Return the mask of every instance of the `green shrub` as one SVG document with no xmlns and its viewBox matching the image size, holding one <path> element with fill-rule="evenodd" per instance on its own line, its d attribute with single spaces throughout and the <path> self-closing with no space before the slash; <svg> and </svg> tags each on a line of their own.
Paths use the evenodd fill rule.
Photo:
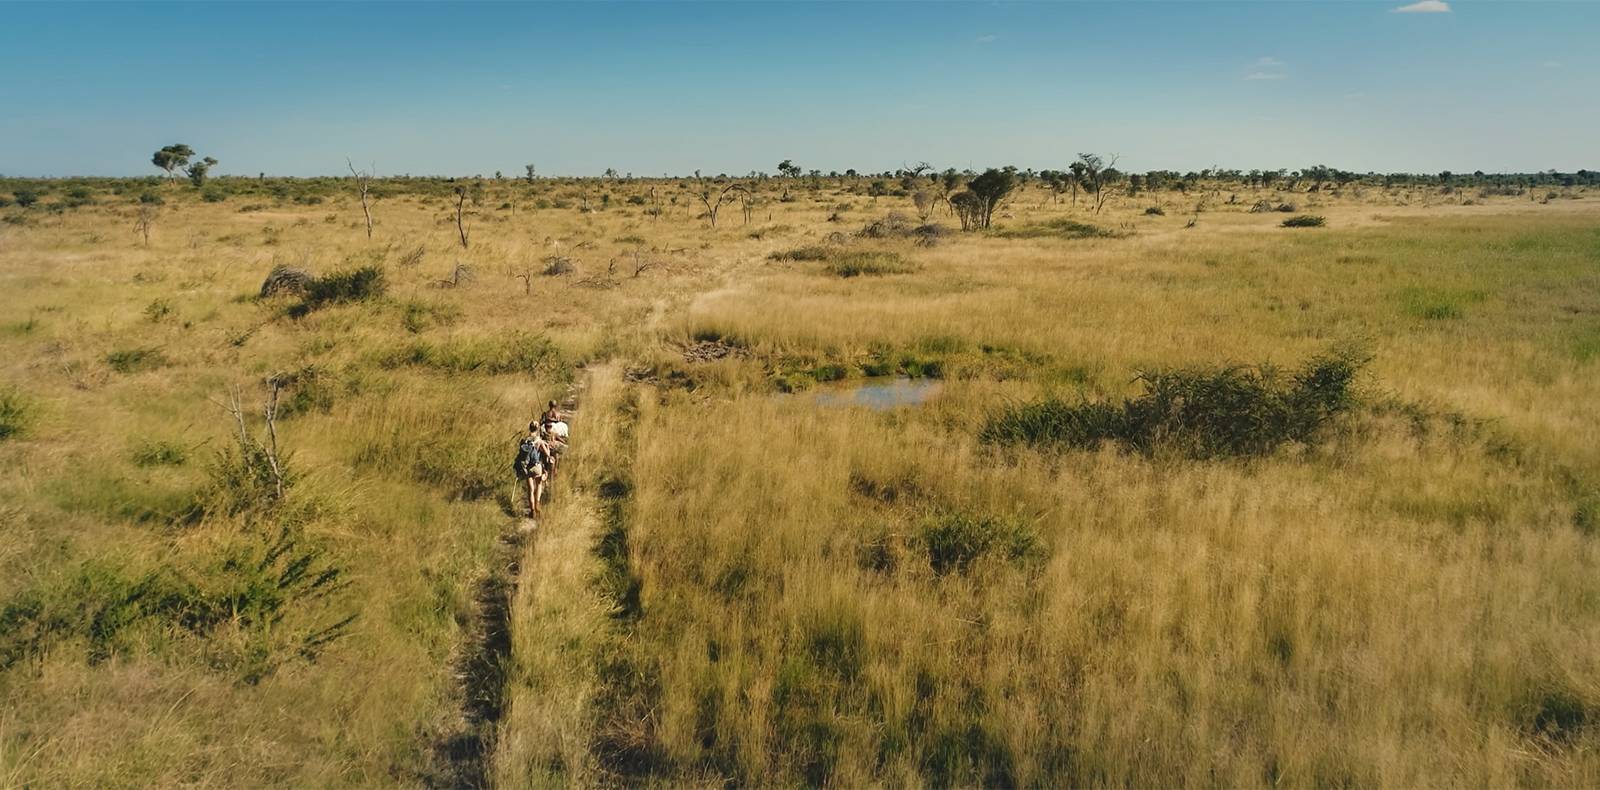
<svg viewBox="0 0 1600 790">
<path fill-rule="evenodd" d="M 314 548 L 306 548 L 293 532 L 285 528 L 274 537 L 244 536 L 198 567 L 163 566 L 140 574 L 103 563 L 86 563 L 65 579 L 27 589 L 0 608 L 0 670 L 67 640 L 84 643 L 89 661 L 95 662 L 175 636 L 209 637 L 223 629 L 236 629 L 246 637 L 244 646 L 230 656 L 207 650 L 213 660 L 221 658 L 248 682 L 259 680 L 283 663 L 298 658 L 314 660 L 327 645 L 344 634 L 355 616 L 332 617 L 317 603 L 345 585 L 343 569 Z M 293 613 L 310 614 L 285 627 L 286 617 Z M 139 640 L 139 633 L 152 634 L 156 639 Z"/>
<path fill-rule="evenodd" d="M 338 376 L 317 365 L 308 365 L 295 370 L 273 374 L 268 380 L 280 388 L 278 407 L 278 416 L 286 418 L 316 412 L 325 414 L 330 411 L 339 387 Z"/>
<path fill-rule="evenodd" d="M 159 323 L 168 317 L 173 313 L 173 308 L 169 300 L 163 299 L 155 299 L 143 311 L 146 318 L 153 323 Z"/>
<path fill-rule="evenodd" d="M 8 388 L 0 391 L 0 441 L 20 437 L 25 433 L 32 421 L 33 411 L 31 403 L 17 390 Z"/>
<path fill-rule="evenodd" d="M 306 283 L 303 301 L 291 307 L 289 312 L 292 317 L 301 317 L 323 307 L 338 304 L 364 301 L 382 296 L 387 291 L 387 280 L 383 269 L 377 266 L 365 266 L 350 270 L 334 272 L 324 276 L 315 278 Z"/>
<path fill-rule="evenodd" d="M 1557 688 L 1539 693 L 1530 705 L 1532 714 L 1527 726 L 1533 735 L 1558 744 L 1570 742 L 1600 718 L 1600 713 L 1579 696 L 1565 689 Z"/>
<path fill-rule="evenodd" d="M 13 194 L 13 199 L 16 204 L 24 208 L 30 207 L 36 204 L 40 199 L 40 195 L 36 190 L 24 188 L 15 190 Z"/>
<path fill-rule="evenodd" d="M 930 565 L 934 572 L 941 575 L 953 572 L 966 572 L 981 558 L 994 553 L 1009 561 L 1019 561 L 1038 556 L 1042 550 L 1037 533 L 1028 525 L 1016 520 L 949 512 L 930 517 L 923 525 L 920 538 L 927 551 Z"/>
<path fill-rule="evenodd" d="M 1138 374 L 1145 393 L 1121 403 L 1067 403 L 1053 398 L 1008 409 L 991 417 L 979 434 L 982 441 L 1000 444 L 1059 445 L 1088 449 L 1110 440 L 1147 455 L 1168 451 L 1195 458 L 1209 458 L 1265 455 L 1288 441 L 1314 444 L 1330 421 L 1355 405 L 1354 380 L 1366 360 L 1349 353 L 1313 358 L 1292 376 L 1285 377 L 1269 366 L 1151 372 Z"/>
<path fill-rule="evenodd" d="M 1280 227 L 1291 228 L 1316 227 L 1324 227 L 1326 223 L 1325 217 L 1312 215 L 1299 215 L 1284 220 L 1280 223 Z"/>
<path fill-rule="evenodd" d="M 381 268 L 374 266 L 365 266 L 349 271 L 334 272 L 312 280 L 307 289 L 307 301 L 315 305 L 359 301 L 365 300 L 383 295 L 387 288 L 386 276 Z"/>
<path fill-rule="evenodd" d="M 184 446 L 175 442 L 160 440 L 144 440 L 132 447 L 131 460 L 140 467 L 160 466 L 180 466 L 186 463 L 188 451 Z"/>
<path fill-rule="evenodd" d="M 168 364 L 168 360 L 158 348 L 135 348 L 112 351 L 105 357 L 106 361 L 115 372 L 127 374 L 153 370 L 163 367 Z"/>
<path fill-rule="evenodd" d="M 811 371 L 811 375 L 817 382 L 827 382 L 843 380 L 847 377 L 848 371 L 843 365 L 828 363 L 817 367 Z"/>
<path fill-rule="evenodd" d="M 256 514 L 267 512 L 283 501 L 278 494 L 278 476 L 282 476 L 285 491 L 292 486 L 296 478 L 291 468 L 292 454 L 284 452 L 279 454 L 275 468 L 267 448 L 253 441 L 247 443 L 236 438 L 235 443 L 218 451 L 208 470 L 211 506 L 225 515 Z"/>
</svg>

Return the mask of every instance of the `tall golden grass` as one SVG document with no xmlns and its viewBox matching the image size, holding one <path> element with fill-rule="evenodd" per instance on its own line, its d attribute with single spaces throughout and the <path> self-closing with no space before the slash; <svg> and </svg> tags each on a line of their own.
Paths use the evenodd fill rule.
<svg viewBox="0 0 1600 790">
<path fill-rule="evenodd" d="M 1176 196 L 1163 217 L 1128 199 L 1099 217 L 1026 191 L 995 221 L 1013 229 L 1071 216 L 1124 234 L 1097 238 L 946 236 L 929 248 L 905 239 L 845 240 L 842 247 L 893 252 L 906 267 L 843 278 L 825 261 L 771 259 L 910 206 L 906 198 L 864 199 L 845 181 L 764 208 L 748 227 L 727 211 L 713 230 L 678 203 L 657 219 L 616 199 L 606 211 L 500 209 L 492 187 L 464 251 L 438 197 L 396 196 L 376 204 L 377 238 L 368 244 L 354 200 L 253 211 L 173 197 L 145 248 L 115 203 L 0 225 L 0 367 L 23 430 L 0 440 L 0 605 L 34 629 L 18 602 L 62 600 L 88 567 L 116 581 L 170 569 L 204 586 L 232 578 L 217 559 L 287 526 L 349 583 L 325 597 L 288 600 L 271 639 L 237 621 L 197 633 L 157 613 L 101 639 L 62 625 L 0 672 L 0 784 L 407 785 L 439 780 L 441 741 L 463 715 L 455 667 L 477 615 L 472 592 L 501 535 L 518 527 L 509 465 L 513 438 L 545 400 L 579 386 L 574 446 L 545 523 L 523 541 L 503 701 L 488 776 L 498 784 L 1175 784 L 1592 785 L 1600 781 L 1596 526 L 1600 526 L 1600 431 L 1594 418 L 1600 279 L 1593 198 L 1537 205 L 1511 200 L 1449 206 L 1437 195 L 1294 196 L 1329 227 L 1295 230 L 1214 200 L 1192 228 Z M 1137 393 L 1136 371 L 1238 363 L 1292 366 L 1332 347 L 1355 345 L 1369 353 L 1357 407 L 1318 443 L 1242 460 L 982 444 L 977 435 L 997 409 L 1043 397 L 1115 401 Z M 278 433 L 298 476 L 283 507 L 261 512 L 208 511 L 211 457 L 233 440 L 230 418 L 215 404 L 234 383 L 257 408 L 269 374 L 303 373 Z M 274 262 L 326 272 L 383 266 L 386 295 L 289 318 L 285 301 L 253 298 Z M 928 405 L 877 411 L 828 405 L 813 389 L 856 385 L 868 372 L 942 377 Z M 351 630 L 307 658 L 280 640 L 351 613 Z M 548 255 L 572 257 L 575 273 L 544 276 Z M 446 287 L 459 262 L 474 275 Z"/>
</svg>

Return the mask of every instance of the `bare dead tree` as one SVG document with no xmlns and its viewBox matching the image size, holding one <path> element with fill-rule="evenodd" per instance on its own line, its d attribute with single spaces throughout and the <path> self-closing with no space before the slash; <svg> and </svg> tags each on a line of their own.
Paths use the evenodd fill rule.
<svg viewBox="0 0 1600 790">
<path fill-rule="evenodd" d="M 144 245 L 148 247 L 150 238 L 150 234 L 157 211 L 156 206 L 144 204 L 139 207 L 135 218 L 134 229 L 135 233 L 141 236 Z"/>
<path fill-rule="evenodd" d="M 756 210 L 763 202 L 761 198 L 751 189 L 741 189 L 739 196 L 740 203 L 744 224 L 747 225 L 751 223 L 754 214 Z"/>
<path fill-rule="evenodd" d="M 734 193 L 747 189 L 742 185 L 733 181 L 719 190 L 712 184 L 703 185 L 699 192 L 695 192 L 695 197 L 702 202 L 706 209 L 706 214 L 712 228 L 716 227 L 717 218 L 721 205 L 731 200 Z"/>
<path fill-rule="evenodd" d="M 371 241 L 373 230 L 373 219 L 370 211 L 369 200 L 370 183 L 372 176 L 371 170 L 357 172 L 351 161 L 347 156 L 347 165 L 356 181 L 361 205 L 365 219 L 367 239 Z"/>
<path fill-rule="evenodd" d="M 460 244 L 466 250 L 469 244 L 469 234 L 464 223 L 464 208 L 467 197 L 467 191 L 465 187 L 459 186 L 455 189 L 457 197 L 456 210 L 456 222 Z"/>
<path fill-rule="evenodd" d="M 257 456 L 265 461 L 273 478 L 275 500 L 282 501 L 287 488 L 284 466 L 281 460 L 275 426 L 278 410 L 278 398 L 284 383 L 281 378 L 275 376 L 268 379 L 269 393 L 264 403 L 262 412 L 266 427 L 266 442 L 259 440 L 252 436 L 246 424 L 240 391 L 237 386 L 230 387 L 227 409 L 233 417 L 236 425 L 239 446 L 246 458 Z"/>
<path fill-rule="evenodd" d="M 470 267 L 462 263 L 457 262 L 449 277 L 436 281 L 437 286 L 443 288 L 455 288 L 474 279 L 475 274 Z"/>
</svg>

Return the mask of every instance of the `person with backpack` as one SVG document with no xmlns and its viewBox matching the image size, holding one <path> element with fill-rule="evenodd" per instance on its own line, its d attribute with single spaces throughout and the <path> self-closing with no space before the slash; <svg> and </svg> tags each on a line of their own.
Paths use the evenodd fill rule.
<svg viewBox="0 0 1600 790">
<path fill-rule="evenodd" d="M 552 464 L 551 475 L 553 479 L 555 468 L 559 465 L 568 446 L 569 429 L 567 423 L 559 420 L 551 421 L 547 419 L 543 423 L 543 437 L 551 452 Z"/>
<path fill-rule="evenodd" d="M 529 424 L 527 436 L 520 441 L 514 464 L 514 470 L 518 478 L 526 487 L 529 513 L 531 518 L 537 519 L 541 516 L 540 502 L 551 465 L 552 455 L 549 446 L 541 436 L 541 425 L 537 421 Z"/>
</svg>

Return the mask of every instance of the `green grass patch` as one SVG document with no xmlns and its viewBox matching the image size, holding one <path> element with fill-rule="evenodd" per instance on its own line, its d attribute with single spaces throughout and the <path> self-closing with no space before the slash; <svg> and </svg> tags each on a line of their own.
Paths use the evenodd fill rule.
<svg viewBox="0 0 1600 790">
<path fill-rule="evenodd" d="M 34 409 L 31 402 L 19 391 L 13 388 L 0 389 L 0 440 L 13 439 L 24 435 L 31 425 L 34 415 Z"/>
<path fill-rule="evenodd" d="M 1588 362 L 1593 360 L 1600 359 L 1600 326 L 1592 326 L 1579 331 L 1571 342 L 1570 349 L 1573 356 L 1580 362 Z"/>
<path fill-rule="evenodd" d="M 1130 234 L 1067 218 L 1059 218 L 1047 222 L 1022 226 L 1017 228 L 1006 228 L 993 231 L 992 235 L 1000 238 L 1017 239 L 1055 238 L 1067 239 L 1122 238 Z"/>
<path fill-rule="evenodd" d="M 967 572 L 981 559 L 993 555 L 1008 561 L 1017 562 L 1042 555 L 1042 546 L 1037 532 L 1027 524 L 1015 519 L 947 512 L 929 517 L 923 525 L 920 536 L 928 555 L 929 563 L 934 572 L 941 575 L 953 572 Z"/>
<path fill-rule="evenodd" d="M 130 452 L 130 459 L 137 465 L 143 467 L 166 466 L 183 466 L 188 460 L 188 449 L 182 445 L 175 442 L 163 440 L 144 440 L 135 443 Z"/>
<path fill-rule="evenodd" d="M 168 360 L 158 348 L 133 348 L 112 351 L 104 358 L 108 365 L 118 373 L 129 374 L 154 370 L 164 367 L 168 364 Z"/>
<path fill-rule="evenodd" d="M 909 273 L 915 268 L 897 253 L 891 251 L 871 250 L 858 250 L 838 253 L 829 259 L 824 271 L 835 276 L 846 278 L 862 276 L 876 276 Z"/>
<path fill-rule="evenodd" d="M 775 252 L 768 256 L 770 260 L 788 262 L 825 262 L 822 272 L 843 278 L 908 273 L 916 269 L 897 252 L 888 250 L 850 249 L 817 245 L 809 245 L 785 251 Z"/>
<path fill-rule="evenodd" d="M 1468 306 L 1484 302 L 1489 294 L 1480 290 L 1456 290 L 1428 287 L 1409 287 L 1398 292 L 1397 296 L 1403 313 L 1412 318 L 1429 321 L 1459 320 L 1465 318 Z"/>
<path fill-rule="evenodd" d="M 469 373 L 545 375 L 564 371 L 566 367 L 562 354 L 546 336 L 517 331 L 507 336 L 459 339 L 438 343 L 420 340 L 409 343 L 380 354 L 377 361 L 385 368 L 416 367 L 447 373 Z"/>
</svg>

